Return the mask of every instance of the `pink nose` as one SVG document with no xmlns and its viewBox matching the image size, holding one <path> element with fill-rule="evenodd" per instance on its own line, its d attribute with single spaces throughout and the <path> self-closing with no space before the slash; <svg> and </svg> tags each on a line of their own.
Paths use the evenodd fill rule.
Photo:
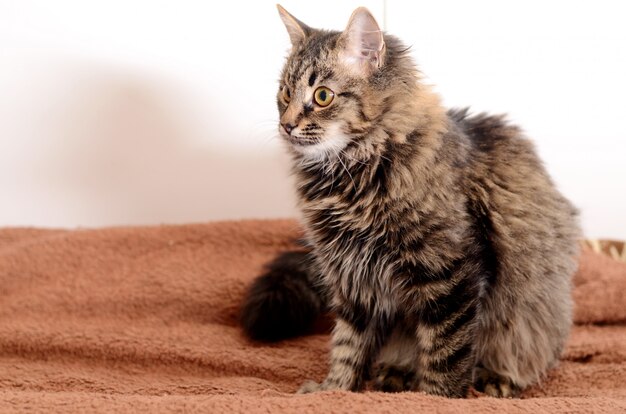
<svg viewBox="0 0 626 414">
<path fill-rule="evenodd" d="M 283 128 L 287 133 L 288 134 L 292 133 L 291 132 L 294 128 L 294 126 L 289 123 L 281 123 L 281 125 Z"/>
</svg>

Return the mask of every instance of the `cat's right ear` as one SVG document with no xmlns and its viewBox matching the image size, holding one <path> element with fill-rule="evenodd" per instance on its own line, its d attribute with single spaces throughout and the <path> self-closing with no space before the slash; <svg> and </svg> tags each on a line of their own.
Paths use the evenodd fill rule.
<svg viewBox="0 0 626 414">
<path fill-rule="evenodd" d="M 281 5 L 277 4 L 277 7 L 279 14 L 287 29 L 292 45 L 293 46 L 305 40 L 311 30 L 308 26 L 297 19 L 285 10 Z"/>
<path fill-rule="evenodd" d="M 356 74 L 367 76 L 380 68 L 384 62 L 385 52 L 386 48 L 383 33 L 371 12 L 363 7 L 359 7 L 353 13 L 346 28 L 342 34 L 340 40 L 342 46 L 340 54 L 341 59 L 346 66 Z"/>
</svg>

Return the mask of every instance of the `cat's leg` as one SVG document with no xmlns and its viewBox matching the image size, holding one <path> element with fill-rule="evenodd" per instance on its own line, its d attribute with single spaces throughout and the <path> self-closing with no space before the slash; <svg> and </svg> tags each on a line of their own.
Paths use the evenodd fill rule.
<svg viewBox="0 0 626 414">
<path fill-rule="evenodd" d="M 469 280 L 461 280 L 445 294 L 424 303 L 417 315 L 418 322 L 417 335 L 420 346 L 419 361 L 420 380 L 419 389 L 431 394 L 460 398 L 465 397 L 472 382 L 472 376 L 476 361 L 476 341 L 478 326 L 479 299 Z"/>
<path fill-rule="evenodd" d="M 485 325 L 481 329 L 477 353 L 478 363 L 474 373 L 473 384 L 475 389 L 493 397 L 516 397 L 520 392 L 522 388 L 519 383 L 518 361 L 514 347 L 523 347 L 523 341 L 515 340 L 516 333 L 499 323 L 499 328 L 495 330 Z"/>
<path fill-rule="evenodd" d="M 387 392 L 396 392 L 409 391 L 413 390 L 417 387 L 419 379 L 417 370 L 419 349 L 415 336 L 412 332 L 407 331 L 406 326 L 399 324 L 394 330 L 388 341 L 383 347 L 379 355 L 373 374 L 373 386 L 375 390 Z"/>
<path fill-rule="evenodd" d="M 361 389 L 369 374 L 372 362 L 391 331 L 393 326 L 391 319 L 385 315 L 377 314 L 370 316 L 360 308 L 359 312 L 340 310 L 333 333 L 331 345 L 330 366 L 326 379 L 320 384 L 310 381 L 306 382 L 300 389 L 298 393 L 307 393 L 324 390 L 338 389 L 356 391 Z"/>
<path fill-rule="evenodd" d="M 526 387 L 537 382 L 557 362 L 568 334 L 571 318 L 569 298 L 563 301 L 546 298 L 532 302 L 527 297 L 523 302 L 519 297 L 515 300 L 494 294 L 486 300 L 477 349 L 478 367 L 474 376 L 474 385 L 477 390 L 495 397 L 515 397 Z"/>
</svg>

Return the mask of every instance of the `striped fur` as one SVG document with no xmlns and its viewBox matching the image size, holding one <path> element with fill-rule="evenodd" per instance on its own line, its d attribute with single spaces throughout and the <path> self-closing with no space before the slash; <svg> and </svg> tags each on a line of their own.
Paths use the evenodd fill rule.
<svg viewBox="0 0 626 414">
<path fill-rule="evenodd" d="M 328 377 L 320 384 L 309 382 L 302 387 L 301 393 L 329 389 L 361 390 L 375 366 L 374 379 L 381 389 L 417 389 L 443 396 L 463 397 L 472 384 L 495 396 L 509 396 L 538 380 L 558 359 L 571 324 L 570 280 L 575 268 L 579 230 L 574 207 L 556 190 L 529 140 L 501 116 L 469 115 L 466 110 L 445 111 L 436 95 L 423 85 L 405 46 L 392 36 L 382 35 L 369 11 L 357 8 L 344 33 L 311 29 L 280 9 L 294 43 L 280 79 L 280 90 L 290 89 L 289 103 L 279 91 L 278 104 L 281 125 L 293 125 L 293 130 L 280 129 L 292 156 L 298 196 L 311 257 L 336 317 Z M 335 100 L 327 107 L 316 106 L 312 99 L 313 93 L 321 84 L 335 92 Z M 399 371 L 404 378 L 397 381 L 393 378 Z"/>
</svg>

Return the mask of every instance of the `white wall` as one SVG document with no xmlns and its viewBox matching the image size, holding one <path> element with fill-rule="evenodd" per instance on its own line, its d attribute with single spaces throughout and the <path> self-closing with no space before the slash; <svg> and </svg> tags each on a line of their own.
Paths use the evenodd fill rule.
<svg viewBox="0 0 626 414">
<path fill-rule="evenodd" d="M 108 2 L 0 0 L 0 221 L 0 225 L 87 226 L 189 222 L 242 217 L 281 217 L 295 215 L 291 186 L 287 176 L 287 160 L 275 135 L 275 86 L 289 41 L 272 2 L 158 2 L 145 0 Z M 626 238 L 625 187 L 626 124 L 621 120 L 626 92 L 626 31 L 620 23 L 619 3 L 535 2 L 402 2 L 395 0 L 335 1 L 297 2 L 284 0 L 283 6 L 312 26 L 342 29 L 355 6 L 367 5 L 392 32 L 413 45 L 413 51 L 429 81 L 435 83 L 449 105 L 471 105 L 477 110 L 507 112 L 533 137 L 561 188 L 582 208 L 585 228 L 590 235 Z"/>
<path fill-rule="evenodd" d="M 626 8 L 617 1 L 556 1 L 530 0 L 513 2 L 496 0 L 407 2 L 388 0 L 388 29 L 412 44 L 412 52 L 430 82 L 435 84 L 448 106 L 471 106 L 475 111 L 506 112 L 535 141 L 548 169 L 561 189 L 581 209 L 584 228 L 590 237 L 626 238 L 626 52 Z"/>
</svg>

